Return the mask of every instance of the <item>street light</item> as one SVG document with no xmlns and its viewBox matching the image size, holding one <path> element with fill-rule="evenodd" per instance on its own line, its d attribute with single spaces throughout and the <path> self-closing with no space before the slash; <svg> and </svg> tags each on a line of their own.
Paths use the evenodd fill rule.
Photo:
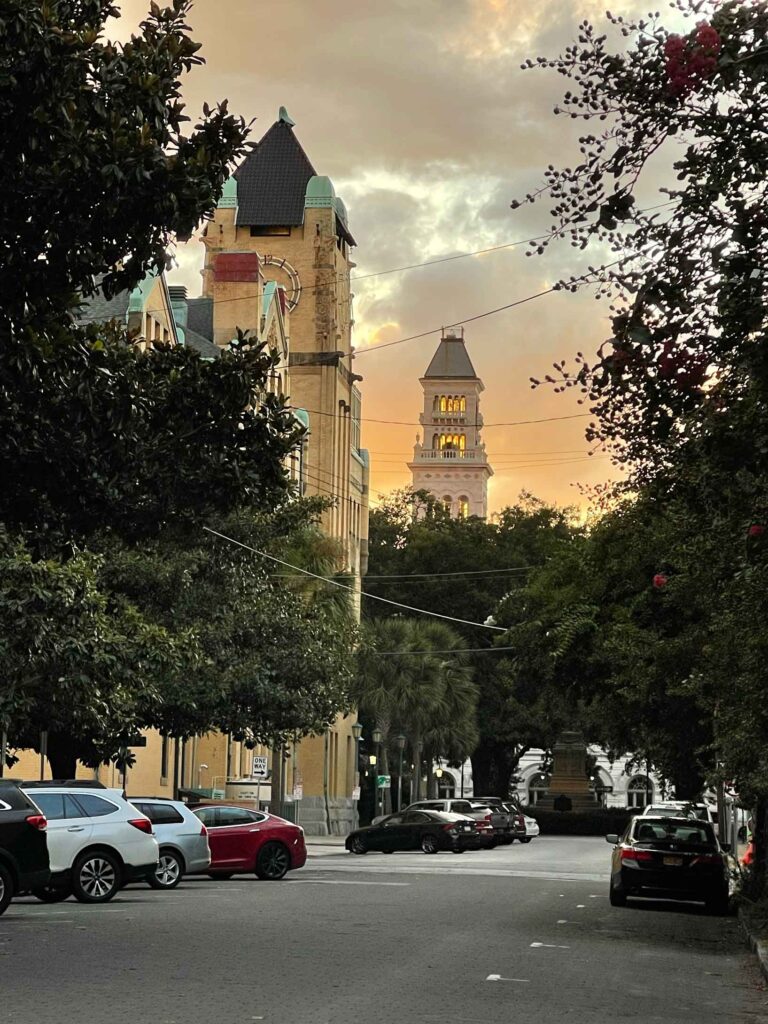
<svg viewBox="0 0 768 1024">
<path fill-rule="evenodd" d="M 360 752 L 359 748 L 363 727 L 361 723 L 358 721 L 351 726 L 355 746 L 353 784 L 353 796 L 356 789 L 358 794 L 357 799 L 358 806 L 360 797 Z M 355 816 L 356 827 L 359 826 L 359 805 L 355 810 Z"/>
<path fill-rule="evenodd" d="M 201 763 L 198 767 L 198 790 L 202 789 L 201 784 L 201 776 L 203 770 L 208 770 L 209 766 L 205 763 Z"/>
<path fill-rule="evenodd" d="M 381 762 L 380 754 L 381 743 L 383 738 L 381 730 L 377 728 L 372 731 L 371 738 L 376 747 L 376 752 L 377 766 Z M 379 806 L 379 813 L 383 814 L 383 787 L 381 793 L 378 784 L 378 777 L 374 774 L 375 786 L 374 792 L 375 794 L 375 807 L 377 802 Z"/>
<path fill-rule="evenodd" d="M 397 794 L 397 799 L 398 811 L 402 810 L 402 782 L 403 760 L 403 754 L 406 742 L 406 737 L 401 734 L 397 736 L 396 741 L 399 753 L 398 785 Z"/>
<path fill-rule="evenodd" d="M 435 777 L 438 781 L 438 791 L 437 795 L 440 796 L 439 789 L 439 781 L 443 775 L 443 769 L 438 766 L 434 772 Z"/>
</svg>

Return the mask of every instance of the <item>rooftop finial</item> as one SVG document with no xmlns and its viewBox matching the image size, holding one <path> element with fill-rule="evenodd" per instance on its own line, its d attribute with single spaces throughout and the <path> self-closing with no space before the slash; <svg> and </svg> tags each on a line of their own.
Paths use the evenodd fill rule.
<svg viewBox="0 0 768 1024">
<path fill-rule="evenodd" d="M 278 119 L 281 122 L 286 123 L 290 127 L 294 127 L 295 123 L 288 113 L 285 106 L 280 106 L 279 110 Z"/>
</svg>

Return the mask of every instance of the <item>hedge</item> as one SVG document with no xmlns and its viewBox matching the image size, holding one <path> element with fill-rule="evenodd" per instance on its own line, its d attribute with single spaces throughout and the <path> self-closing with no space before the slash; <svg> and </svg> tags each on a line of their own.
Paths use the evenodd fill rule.
<svg viewBox="0 0 768 1024">
<path fill-rule="evenodd" d="M 625 808 L 595 808 L 594 810 L 561 812 L 533 807 L 529 807 L 524 810 L 527 815 L 536 819 L 540 826 L 541 834 L 580 835 L 598 836 L 613 833 L 621 834 L 635 812 Z"/>
</svg>

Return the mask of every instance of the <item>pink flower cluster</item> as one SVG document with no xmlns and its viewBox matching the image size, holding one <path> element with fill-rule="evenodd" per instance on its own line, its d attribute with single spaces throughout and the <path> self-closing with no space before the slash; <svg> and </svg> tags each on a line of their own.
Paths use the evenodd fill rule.
<svg viewBox="0 0 768 1024">
<path fill-rule="evenodd" d="M 675 95 L 687 96 L 705 79 L 711 77 L 717 67 L 717 58 L 723 44 L 719 33 L 709 23 L 701 22 L 695 31 L 685 38 L 678 35 L 670 35 L 664 44 L 665 67 L 669 82 L 670 91 Z"/>
</svg>

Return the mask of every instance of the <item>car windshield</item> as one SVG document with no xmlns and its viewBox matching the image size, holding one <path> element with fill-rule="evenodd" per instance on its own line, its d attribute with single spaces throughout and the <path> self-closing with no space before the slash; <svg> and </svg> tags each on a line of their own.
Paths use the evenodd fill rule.
<svg viewBox="0 0 768 1024">
<path fill-rule="evenodd" d="M 678 846 L 700 846 L 715 847 L 716 843 L 713 831 L 708 824 L 699 822 L 694 819 L 685 822 L 668 820 L 661 818 L 654 820 L 638 820 L 635 825 L 634 832 L 634 840 L 641 843 L 672 843 Z"/>
</svg>

